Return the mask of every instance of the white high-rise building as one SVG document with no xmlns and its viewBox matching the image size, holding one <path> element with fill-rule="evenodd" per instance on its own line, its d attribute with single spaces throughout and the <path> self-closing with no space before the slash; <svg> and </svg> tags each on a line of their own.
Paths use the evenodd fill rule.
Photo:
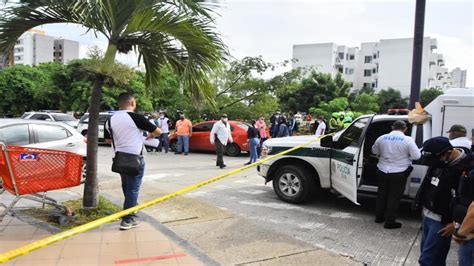
<svg viewBox="0 0 474 266">
<path fill-rule="evenodd" d="M 451 73 L 454 84 L 455 87 L 464 88 L 466 87 L 466 80 L 467 72 L 466 70 L 462 70 L 459 68 L 454 68 Z"/>
<path fill-rule="evenodd" d="M 65 63 L 73 59 L 79 58 L 79 44 L 78 42 L 61 39 L 56 39 L 53 37 L 45 35 L 45 31 L 35 30 L 30 30 L 21 36 L 17 41 L 13 51 L 14 64 L 35 65 L 48 62 L 59 61 Z M 56 44 L 62 47 L 62 49 L 56 48 Z"/>
<path fill-rule="evenodd" d="M 303 67 L 305 68 L 312 67 L 321 72 L 331 74 L 334 78 L 339 72 L 344 79 L 352 83 L 354 89 L 369 87 L 377 90 L 386 89 L 390 87 L 401 91 L 402 95 L 406 96 L 410 94 L 413 41 L 412 37 L 402 39 L 388 39 L 377 42 L 362 43 L 360 48 L 356 47 L 340 46 L 332 43 L 293 45 L 293 58 L 296 59 L 293 68 Z M 466 70 L 460 70 L 453 74 L 444 67 L 444 59 L 442 55 L 433 52 L 437 47 L 437 40 L 425 36 L 423 46 L 423 54 L 421 84 L 421 88 L 439 87 L 445 89 L 453 87 L 465 87 Z M 453 75 L 459 76 L 458 81 L 454 81 Z M 462 82 L 464 76 L 464 86 Z"/>
</svg>

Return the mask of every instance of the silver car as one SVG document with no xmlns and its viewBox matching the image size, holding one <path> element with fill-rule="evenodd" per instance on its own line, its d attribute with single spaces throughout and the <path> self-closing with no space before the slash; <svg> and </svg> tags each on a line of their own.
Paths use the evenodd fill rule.
<svg viewBox="0 0 474 266">
<path fill-rule="evenodd" d="M 74 118 L 75 117 L 69 114 L 54 112 L 26 112 L 20 117 L 23 119 L 39 120 L 50 121 L 62 122 L 67 124 L 73 127 L 77 127 L 78 123 L 78 119 Z"/>
<path fill-rule="evenodd" d="M 72 127 L 64 123 L 35 120 L 15 119 L 0 119 L 0 141 L 8 145 L 14 145 L 38 148 L 53 149 L 71 152 L 83 156 L 83 179 L 85 176 L 85 167 L 87 146 L 85 138 Z"/>
</svg>

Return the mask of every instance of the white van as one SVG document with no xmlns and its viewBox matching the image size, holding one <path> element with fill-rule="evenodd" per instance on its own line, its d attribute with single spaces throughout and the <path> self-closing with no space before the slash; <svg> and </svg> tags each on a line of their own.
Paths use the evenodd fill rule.
<svg viewBox="0 0 474 266">
<path fill-rule="evenodd" d="M 99 143 L 105 143 L 104 132 L 104 126 L 106 122 L 113 114 L 113 112 L 100 112 L 99 115 L 99 130 L 98 137 Z M 77 130 L 79 132 L 84 136 L 86 136 L 88 131 L 89 115 L 89 113 L 85 113 L 80 119 L 78 123 Z"/>
<path fill-rule="evenodd" d="M 360 192 L 372 194 L 377 193 L 377 158 L 371 154 L 371 148 L 378 137 L 391 131 L 391 126 L 396 119 L 408 122 L 408 115 L 366 115 L 358 118 L 347 128 L 337 133 L 333 136 L 326 136 L 319 141 L 283 156 L 262 164 L 258 168 L 259 174 L 265 178 L 266 182 L 273 181 L 274 191 L 281 200 L 292 203 L 301 203 L 307 200 L 319 189 L 333 189 L 358 205 L 357 196 Z M 447 136 L 446 131 L 454 124 L 463 124 L 468 130 L 468 137 L 472 137 L 472 132 L 474 128 L 474 89 L 451 89 L 428 105 L 425 110 L 431 114 L 431 120 L 419 126 L 409 124 L 406 134 L 414 138 L 420 148 L 424 141 L 435 136 Z M 296 137 L 278 138 L 267 140 L 262 147 L 263 154 L 272 155 L 316 138 L 312 136 L 298 136 Z M 407 183 L 405 196 L 412 199 L 415 195 L 428 168 L 417 161 Z"/>
</svg>

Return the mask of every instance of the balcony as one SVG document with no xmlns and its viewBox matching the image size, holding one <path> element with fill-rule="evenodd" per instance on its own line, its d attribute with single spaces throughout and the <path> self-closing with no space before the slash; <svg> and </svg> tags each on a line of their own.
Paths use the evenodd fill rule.
<svg viewBox="0 0 474 266">
<path fill-rule="evenodd" d="M 437 49 L 437 40 L 435 39 L 431 39 L 430 42 L 430 48 L 433 49 Z"/>
</svg>

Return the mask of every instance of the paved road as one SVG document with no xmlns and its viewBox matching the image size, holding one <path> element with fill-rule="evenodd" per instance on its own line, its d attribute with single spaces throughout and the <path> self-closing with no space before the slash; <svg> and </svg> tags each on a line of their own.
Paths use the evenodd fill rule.
<svg viewBox="0 0 474 266">
<path fill-rule="evenodd" d="M 365 197 L 360 200 L 362 206 L 357 206 L 345 199 L 327 192 L 321 193 L 312 202 L 302 205 L 293 205 L 282 202 L 274 194 L 270 183 L 266 185 L 253 168 L 192 192 L 186 195 L 147 210 L 146 213 L 158 219 L 182 237 L 196 245 L 211 257 L 224 264 L 271 262 L 284 264 L 291 263 L 292 256 L 302 261 L 300 257 L 324 250 L 349 257 L 355 261 L 370 264 L 397 265 L 417 265 L 419 245 L 419 221 L 416 214 L 411 213 L 409 203 L 402 204 L 400 217 L 403 227 L 399 230 L 386 230 L 380 225 L 373 223 L 374 199 Z M 146 155 L 146 156 L 147 167 L 141 198 L 147 200 L 176 190 L 239 167 L 247 161 L 248 157 L 225 158 L 229 170 L 216 169 L 214 154 L 191 154 L 187 156 L 170 154 Z M 99 155 L 99 167 L 101 190 L 120 199 L 121 195 L 118 176 L 110 172 L 111 152 L 109 147 L 101 147 Z M 449 264 L 455 264 L 455 249 L 450 252 Z M 338 263 L 351 264 L 350 260 Z M 335 263 L 331 257 L 327 263 Z M 277 257 L 287 257 L 286 261 Z"/>
</svg>

